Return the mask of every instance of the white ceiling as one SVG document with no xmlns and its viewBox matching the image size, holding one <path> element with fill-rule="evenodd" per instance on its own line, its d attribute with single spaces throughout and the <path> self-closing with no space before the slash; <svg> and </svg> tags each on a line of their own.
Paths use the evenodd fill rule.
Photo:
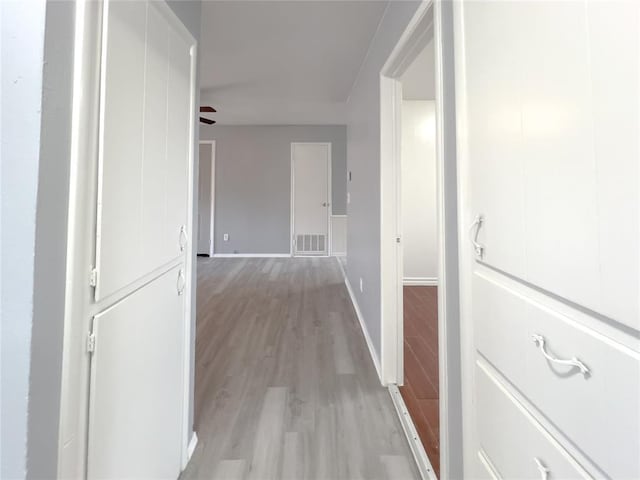
<svg viewBox="0 0 640 480">
<path fill-rule="evenodd" d="M 345 104 L 388 1 L 374 0 L 347 1 L 343 0 L 251 1 L 203 1 L 200 58 L 201 105 L 210 104 L 219 111 L 211 116 L 221 124 L 345 124 Z"/>
<path fill-rule="evenodd" d="M 408 100 L 435 100 L 435 56 L 433 39 L 431 40 L 410 65 L 401 78 L 403 99 Z"/>
</svg>

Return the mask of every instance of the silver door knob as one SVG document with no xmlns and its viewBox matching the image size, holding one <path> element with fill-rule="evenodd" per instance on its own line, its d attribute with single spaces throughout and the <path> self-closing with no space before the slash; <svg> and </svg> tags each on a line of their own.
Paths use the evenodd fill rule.
<svg viewBox="0 0 640 480">
<path fill-rule="evenodd" d="M 325 207 L 329 206 L 329 203 L 325 202 L 324 203 L 323 201 L 322 206 Z"/>
</svg>

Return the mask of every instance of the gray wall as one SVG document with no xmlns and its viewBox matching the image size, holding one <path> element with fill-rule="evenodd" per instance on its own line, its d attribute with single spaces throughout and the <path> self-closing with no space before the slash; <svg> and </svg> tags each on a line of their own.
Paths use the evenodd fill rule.
<svg viewBox="0 0 640 480">
<path fill-rule="evenodd" d="M 332 142 L 332 206 L 334 214 L 346 214 L 346 126 L 201 126 L 200 140 L 216 140 L 215 179 L 215 237 L 214 252 L 219 253 L 261 253 L 268 254 L 279 253 L 286 254 L 290 253 L 291 161 L 291 142 Z M 229 242 L 223 242 L 223 233 L 229 233 Z"/>
<path fill-rule="evenodd" d="M 363 279 L 363 293 L 357 287 L 354 292 L 379 359 L 381 350 L 381 296 L 380 273 L 380 100 L 380 72 L 388 57 L 419 5 L 417 1 L 388 2 L 389 3 L 351 93 L 348 104 L 348 140 L 347 144 L 348 170 L 352 172 L 352 179 L 347 186 L 350 195 L 348 231 L 347 272 L 350 283 L 355 286 Z"/>
<path fill-rule="evenodd" d="M 31 2 L 0 2 L 1 86 L 0 214 L 0 259 L 1 265 L 0 286 L 0 477 L 4 479 L 24 478 L 26 472 L 28 389 L 33 315 L 33 291 L 37 188 L 38 184 L 41 108 L 46 1 L 39 0 Z"/>
</svg>

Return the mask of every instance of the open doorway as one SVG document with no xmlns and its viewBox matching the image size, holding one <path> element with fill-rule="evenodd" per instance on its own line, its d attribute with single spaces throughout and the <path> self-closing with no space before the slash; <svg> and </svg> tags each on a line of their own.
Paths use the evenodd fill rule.
<svg viewBox="0 0 640 480">
<path fill-rule="evenodd" d="M 402 87 L 400 169 L 400 212 L 402 248 L 402 297 L 403 337 L 404 383 L 399 389 L 436 476 L 440 476 L 439 455 L 439 387 L 438 356 L 438 258 L 436 172 L 435 71 L 433 38 L 431 38 L 400 79 Z"/>
<path fill-rule="evenodd" d="M 215 189 L 215 140 L 211 141 L 202 141 L 199 143 L 198 212 L 198 229 L 197 252 L 198 256 L 208 256 L 213 257 L 214 253 L 214 223 Z"/>
<path fill-rule="evenodd" d="M 387 384 L 418 466 L 424 478 L 460 478 L 462 440 L 460 420 L 460 349 L 457 270 L 457 181 L 455 143 L 455 98 L 453 71 L 451 7 L 448 2 L 426 2 L 422 3 L 382 69 L 380 80 L 381 152 L 381 225 L 382 349 L 381 358 L 383 381 Z"/>
</svg>

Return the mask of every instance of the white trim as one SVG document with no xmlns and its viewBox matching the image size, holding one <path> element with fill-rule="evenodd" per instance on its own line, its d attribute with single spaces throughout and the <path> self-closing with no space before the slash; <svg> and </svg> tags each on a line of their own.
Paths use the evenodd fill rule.
<svg viewBox="0 0 640 480">
<path fill-rule="evenodd" d="M 406 407 L 406 405 L 397 385 L 389 385 L 388 389 L 408 442 L 422 479 L 427 480 L 438 480 L 430 461 L 426 453 L 423 445 L 419 437 L 413 421 Z"/>
<path fill-rule="evenodd" d="M 382 339 L 381 362 L 389 383 L 401 384 L 403 379 L 402 336 L 403 319 L 401 290 L 403 285 L 401 244 L 395 242 L 401 231 L 399 168 L 400 155 L 399 146 L 401 127 L 400 116 L 401 86 L 399 78 L 428 42 L 433 34 L 435 54 L 436 100 L 436 156 L 438 256 L 438 309 L 440 450 L 441 478 L 458 477 L 462 475 L 463 440 L 461 422 L 462 414 L 460 389 L 463 375 L 460 356 L 458 261 L 458 205 L 456 199 L 460 172 L 456 172 L 455 133 L 452 128 L 454 115 L 452 89 L 453 84 L 451 15 L 453 2 L 441 2 L 428 0 L 421 3 L 380 73 L 381 197 L 381 325 Z M 433 11 L 433 20 L 428 16 Z"/>
<path fill-rule="evenodd" d="M 360 324 L 371 358 L 379 378 L 382 385 L 384 385 L 381 373 L 381 366 L 367 328 L 365 322 L 354 293 L 341 261 L 336 257 L 335 257 L 341 271 L 353 306 Z"/>
<path fill-rule="evenodd" d="M 163 3 L 165 12 L 174 23 L 182 26 L 181 30 L 186 39 L 191 42 L 190 90 L 189 153 L 188 182 L 188 205 L 187 224 L 188 240 L 185 255 L 185 276 L 187 280 L 184 293 L 185 299 L 185 311 L 183 338 L 183 401 L 182 408 L 183 412 L 182 425 L 182 470 L 186 467 L 189 460 L 189 446 L 191 439 L 193 425 L 189 421 L 191 392 L 196 386 L 191 384 L 192 322 L 192 313 L 196 307 L 193 301 L 194 286 L 192 282 L 197 249 L 194 244 L 194 213 L 195 209 L 194 200 L 195 184 L 195 144 L 196 124 L 195 126 L 197 88 L 196 81 L 198 58 L 197 42 L 184 26 L 167 4 Z"/>
<path fill-rule="evenodd" d="M 191 439 L 188 445 L 187 454 L 187 462 L 191 459 L 194 453 L 198 443 L 198 437 L 196 432 L 194 431 L 191 437 Z"/>
<path fill-rule="evenodd" d="M 213 258 L 289 258 L 293 256 L 291 254 L 283 253 L 236 253 L 219 253 L 213 255 Z"/>
<path fill-rule="evenodd" d="M 327 185 L 327 232 L 326 255 L 300 255 L 303 256 L 323 256 L 327 257 L 331 256 L 331 220 L 333 206 L 332 203 L 332 142 L 290 142 L 290 156 L 291 164 L 290 173 L 291 179 L 290 220 L 290 257 L 295 256 L 294 240 L 295 236 L 295 218 L 294 214 L 295 194 L 295 179 L 294 158 L 293 154 L 295 145 L 321 145 L 328 146 Z"/>
<path fill-rule="evenodd" d="M 438 286 L 438 279 L 435 277 L 403 277 L 403 286 Z"/>
<path fill-rule="evenodd" d="M 200 140 L 198 145 L 211 145 L 211 176 L 210 199 L 210 221 L 209 244 L 209 256 L 214 257 L 214 250 L 215 239 L 214 235 L 215 191 L 215 177 L 216 155 L 216 140 Z M 200 158 L 199 160 L 199 166 L 200 164 Z"/>
<path fill-rule="evenodd" d="M 343 214 L 337 215 L 331 214 L 329 223 L 330 227 L 329 244 L 329 256 L 338 257 L 343 257 L 347 255 L 346 250 L 337 252 L 333 251 L 333 240 L 334 236 L 333 221 L 334 218 L 343 218 L 347 219 L 349 215 Z M 347 233 L 345 230 L 345 238 Z M 345 247 L 346 245 L 346 237 L 345 240 Z"/>
</svg>

